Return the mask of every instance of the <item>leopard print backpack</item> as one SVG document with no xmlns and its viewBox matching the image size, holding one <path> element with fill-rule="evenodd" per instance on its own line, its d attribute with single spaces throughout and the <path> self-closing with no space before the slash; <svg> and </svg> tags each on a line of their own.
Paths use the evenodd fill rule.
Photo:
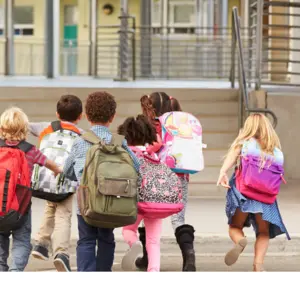
<svg viewBox="0 0 300 300">
<path fill-rule="evenodd" d="M 138 213 L 142 215 L 146 218 L 154 218 L 156 219 L 168 217 L 179 212 L 183 209 L 182 192 L 181 182 L 177 175 L 168 167 L 152 155 L 152 156 L 145 152 L 139 151 L 135 149 L 132 149 L 140 160 L 140 172 L 138 180 Z"/>
</svg>

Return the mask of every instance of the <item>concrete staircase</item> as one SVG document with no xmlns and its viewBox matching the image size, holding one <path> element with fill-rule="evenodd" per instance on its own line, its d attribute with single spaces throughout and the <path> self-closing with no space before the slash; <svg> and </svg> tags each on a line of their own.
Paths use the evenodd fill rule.
<svg viewBox="0 0 300 300">
<path fill-rule="evenodd" d="M 228 89 L 224 88 L 218 89 L 165 88 L 161 89 L 170 95 L 180 100 L 183 109 L 193 114 L 199 118 L 203 128 L 203 140 L 208 146 L 204 153 L 206 167 L 204 171 L 195 175 L 191 176 L 189 191 L 190 196 L 209 198 L 224 197 L 224 190 L 216 187 L 216 183 L 222 160 L 230 144 L 236 136 L 238 129 L 238 120 L 237 116 L 238 110 L 238 91 L 234 89 Z M 55 119 L 56 103 L 59 98 L 62 94 L 71 93 L 75 94 L 85 101 L 88 94 L 99 89 L 95 88 L 76 88 L 72 87 L 68 88 L 16 87 L 0 87 L 0 111 L 3 111 L 7 107 L 15 105 L 21 107 L 28 115 L 31 121 L 47 121 Z M 141 113 L 139 100 L 142 95 L 151 93 L 155 89 L 143 88 L 108 88 L 104 90 L 112 93 L 118 102 L 117 115 L 112 125 L 111 129 L 115 132 L 118 125 L 127 117 Z M 81 124 L 84 129 L 88 128 L 88 123 L 84 119 Z M 30 141 L 35 142 L 34 138 L 30 138 Z"/>
</svg>

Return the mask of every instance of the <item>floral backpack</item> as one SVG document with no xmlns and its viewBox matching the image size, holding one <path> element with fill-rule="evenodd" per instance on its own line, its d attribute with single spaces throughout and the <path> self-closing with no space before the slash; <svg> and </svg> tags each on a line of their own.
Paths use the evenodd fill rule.
<svg viewBox="0 0 300 300">
<path fill-rule="evenodd" d="M 204 169 L 204 165 L 203 148 L 206 148 L 206 145 L 202 143 L 202 127 L 198 119 L 194 116 L 185 112 L 168 112 L 159 118 L 162 128 L 162 138 L 163 146 L 159 153 L 160 159 L 168 165 L 174 172 L 179 173 L 194 174 Z"/>
<path fill-rule="evenodd" d="M 147 218 L 165 218 L 177 213 L 183 209 L 182 191 L 181 182 L 177 175 L 173 172 L 164 164 L 160 162 L 160 160 L 153 155 L 150 155 L 146 152 L 144 147 L 130 147 L 139 159 L 141 164 L 140 167 L 140 172 L 138 180 L 138 213 Z"/>
</svg>

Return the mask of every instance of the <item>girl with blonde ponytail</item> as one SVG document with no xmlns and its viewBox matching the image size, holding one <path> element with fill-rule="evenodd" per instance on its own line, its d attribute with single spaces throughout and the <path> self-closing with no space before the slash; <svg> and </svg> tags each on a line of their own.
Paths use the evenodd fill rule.
<svg viewBox="0 0 300 300">
<path fill-rule="evenodd" d="M 228 219 L 230 237 L 235 245 L 225 256 L 225 262 L 229 267 L 237 261 L 239 256 L 243 251 L 247 244 L 247 240 L 244 235 L 243 228 L 253 226 L 256 234 L 255 253 L 253 271 L 264 271 L 263 265 L 265 256 L 269 245 L 269 240 L 281 234 L 285 234 L 289 240 L 290 238 L 283 222 L 278 207 L 277 200 L 271 204 L 264 203 L 256 199 L 250 199 L 240 193 L 236 184 L 236 172 L 229 181 L 227 172 L 238 163 L 240 157 L 245 157 L 249 155 L 259 158 L 259 168 L 262 169 L 265 165 L 267 161 L 278 165 L 283 166 L 284 158 L 281 149 L 280 140 L 268 118 L 261 114 L 256 113 L 249 116 L 239 134 L 232 144 L 226 156 L 216 184 L 228 189 L 227 194 L 226 212 Z"/>
</svg>

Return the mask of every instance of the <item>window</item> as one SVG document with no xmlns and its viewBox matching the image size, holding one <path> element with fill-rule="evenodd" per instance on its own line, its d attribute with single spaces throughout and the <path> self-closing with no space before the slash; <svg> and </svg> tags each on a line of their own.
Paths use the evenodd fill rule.
<svg viewBox="0 0 300 300">
<path fill-rule="evenodd" d="M 13 12 L 15 35 L 27 36 L 31 36 L 34 35 L 34 10 L 33 6 L 15 6 Z M 4 23 L 4 7 L 0 5 L 0 35 L 3 35 Z"/>
<path fill-rule="evenodd" d="M 172 0 L 174 1 L 170 1 L 168 15 L 169 13 L 169 26 L 171 26 L 171 33 L 195 33 L 196 19 L 196 6 L 194 1 L 178 1 Z"/>
<path fill-rule="evenodd" d="M 191 34 L 195 33 L 196 21 L 196 0 L 152 0 L 152 19 L 153 33 L 161 33 L 161 28 L 168 27 L 168 32 L 175 34 Z M 161 20 L 161 15 L 162 7 L 166 10 L 163 16 L 163 20 Z M 163 22 L 161 25 L 161 21 Z"/>
<path fill-rule="evenodd" d="M 78 23 L 78 10 L 76 5 L 66 5 L 64 8 L 64 25 L 77 25 Z"/>
</svg>

